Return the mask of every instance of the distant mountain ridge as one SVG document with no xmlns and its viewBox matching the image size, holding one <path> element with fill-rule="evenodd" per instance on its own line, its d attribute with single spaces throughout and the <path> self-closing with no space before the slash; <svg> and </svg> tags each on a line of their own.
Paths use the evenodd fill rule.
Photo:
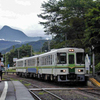
<svg viewBox="0 0 100 100">
<path fill-rule="evenodd" d="M 4 26 L 0 31 L 0 39 L 3 39 L 11 41 L 16 41 L 14 40 L 23 42 L 28 41 L 37 41 L 41 39 L 43 37 L 29 37 L 22 32 L 22 31 L 14 29 L 8 26 Z"/>
<path fill-rule="evenodd" d="M 20 44 L 20 42 L 10 41 L 8 41 L 0 40 L 0 51 L 1 51 L 10 47 L 13 45 Z"/>
<path fill-rule="evenodd" d="M 43 45 L 45 41 L 46 42 L 48 40 L 38 40 L 40 41 L 35 41 L 27 43 L 20 44 L 16 44 L 6 49 L 0 51 L 2 54 L 6 54 L 4 53 L 11 51 L 9 50 L 13 49 L 13 46 L 15 46 L 15 48 L 18 48 L 22 46 L 23 45 L 29 44 L 30 45 L 33 47 L 33 50 L 38 52 L 39 50 L 40 52 Z"/>
</svg>

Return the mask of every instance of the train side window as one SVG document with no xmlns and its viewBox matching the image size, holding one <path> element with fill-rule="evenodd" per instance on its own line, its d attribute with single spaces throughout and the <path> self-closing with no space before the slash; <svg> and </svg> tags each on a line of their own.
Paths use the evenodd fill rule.
<svg viewBox="0 0 100 100">
<path fill-rule="evenodd" d="M 84 53 L 76 53 L 76 63 L 79 64 L 84 64 L 85 61 L 83 60 L 85 60 L 84 55 Z"/>
<path fill-rule="evenodd" d="M 52 65 L 52 54 L 50 57 L 50 65 Z"/>
<path fill-rule="evenodd" d="M 57 63 L 60 64 L 66 64 L 66 53 L 57 53 Z"/>
<path fill-rule="evenodd" d="M 54 63 L 54 55 L 52 55 L 52 60 Z"/>
<path fill-rule="evenodd" d="M 37 66 L 39 66 L 39 58 L 37 58 Z"/>
<path fill-rule="evenodd" d="M 69 55 L 69 64 L 74 64 L 74 55 Z"/>
<path fill-rule="evenodd" d="M 25 61 L 25 68 L 26 66 L 26 59 Z"/>
<path fill-rule="evenodd" d="M 23 61 L 19 61 L 18 64 L 19 67 L 22 67 L 23 65 Z"/>
</svg>

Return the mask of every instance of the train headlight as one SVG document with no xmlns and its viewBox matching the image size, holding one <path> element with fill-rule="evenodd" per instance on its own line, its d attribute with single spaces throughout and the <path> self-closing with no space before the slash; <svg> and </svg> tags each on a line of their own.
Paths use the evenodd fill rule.
<svg viewBox="0 0 100 100">
<path fill-rule="evenodd" d="M 74 52 L 74 49 L 69 49 L 69 52 Z"/>
<path fill-rule="evenodd" d="M 83 72 L 83 69 L 78 69 L 78 72 Z"/>
<path fill-rule="evenodd" d="M 67 70 L 63 70 L 64 74 L 66 71 Z"/>
<path fill-rule="evenodd" d="M 61 72 L 65 73 L 67 71 L 65 70 L 61 70 Z"/>
</svg>

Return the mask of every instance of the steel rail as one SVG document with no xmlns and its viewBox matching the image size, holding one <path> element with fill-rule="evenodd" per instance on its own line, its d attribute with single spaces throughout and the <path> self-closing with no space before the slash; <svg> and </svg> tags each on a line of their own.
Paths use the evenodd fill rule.
<svg viewBox="0 0 100 100">
<path fill-rule="evenodd" d="M 97 89 L 97 90 L 100 90 L 100 88 L 66 88 L 67 89 L 79 90 L 79 91 L 76 91 L 76 93 L 79 93 L 79 94 L 84 95 L 90 98 L 90 97 L 94 99 L 94 97 L 93 96 L 88 95 L 86 93 L 81 93 L 79 91 L 84 91 L 89 93 L 89 91 L 84 90 L 86 89 L 89 90 L 90 89 L 90 90 Z M 48 94 L 51 94 L 53 96 L 59 99 L 59 100 L 64 100 L 58 96 L 49 91 L 46 91 L 49 90 L 49 88 L 42 88 L 38 86 L 24 80 L 21 81 L 31 84 L 33 86 L 37 87 L 37 88 L 39 88 L 40 90 L 42 90 L 48 93 Z M 90 92 L 91 94 L 94 94 L 94 95 L 96 94 L 96 95 L 100 95 L 99 93 L 94 93 L 92 92 L 92 93 Z M 53 89 L 52 88 L 50 90 L 58 90 L 59 88 L 56 88 L 56 89 L 53 88 Z M 29 91 L 33 92 L 31 90 L 33 89 L 29 89 Z M 97 100 L 100 100 L 100 99 L 96 98 Z M 34 95 L 35 94 L 36 95 L 35 93 L 34 94 L 32 93 Z M 40 98 L 39 100 L 41 100 Z M 46 89 L 48 89 L 46 90 Z M 61 89 L 61 88 L 60 88 Z M 63 88 L 62 89 L 63 89 Z M 37 89 L 38 90 L 38 89 Z"/>
<path fill-rule="evenodd" d="M 38 100 L 42 100 L 40 97 L 30 90 L 29 91 L 30 93 L 35 96 Z"/>
<path fill-rule="evenodd" d="M 44 91 L 51 95 L 60 100 L 65 100 L 55 94 L 49 91 L 48 91 L 45 89 L 38 86 L 26 81 L 23 81 L 30 84 L 31 84 L 31 85 L 36 87 L 42 90 L 43 91 Z"/>
<path fill-rule="evenodd" d="M 44 91 L 50 94 L 60 100 L 65 100 L 60 97 L 49 91 L 42 89 Z"/>
<path fill-rule="evenodd" d="M 85 91 L 85 92 L 97 95 L 100 95 L 100 93 L 89 91 L 83 90 L 79 90 L 81 91 Z"/>
</svg>

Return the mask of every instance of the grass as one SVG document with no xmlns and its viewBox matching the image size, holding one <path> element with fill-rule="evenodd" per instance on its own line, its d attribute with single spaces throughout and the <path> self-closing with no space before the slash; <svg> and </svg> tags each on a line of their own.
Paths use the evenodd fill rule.
<svg viewBox="0 0 100 100">
<path fill-rule="evenodd" d="M 84 99 L 87 99 L 87 97 L 84 97 Z"/>
<path fill-rule="evenodd" d="M 8 69 L 7 72 L 16 72 L 16 69 Z"/>
<path fill-rule="evenodd" d="M 24 80 L 19 80 L 21 82 Z"/>
<path fill-rule="evenodd" d="M 44 95 L 46 93 L 42 92 L 37 93 L 40 95 Z"/>
<path fill-rule="evenodd" d="M 32 84 L 23 84 L 26 86 L 30 86 Z"/>
<path fill-rule="evenodd" d="M 2 78 L 3 81 L 6 79 Z"/>
<path fill-rule="evenodd" d="M 13 81 L 19 81 L 17 79 L 9 78 Z"/>
</svg>

